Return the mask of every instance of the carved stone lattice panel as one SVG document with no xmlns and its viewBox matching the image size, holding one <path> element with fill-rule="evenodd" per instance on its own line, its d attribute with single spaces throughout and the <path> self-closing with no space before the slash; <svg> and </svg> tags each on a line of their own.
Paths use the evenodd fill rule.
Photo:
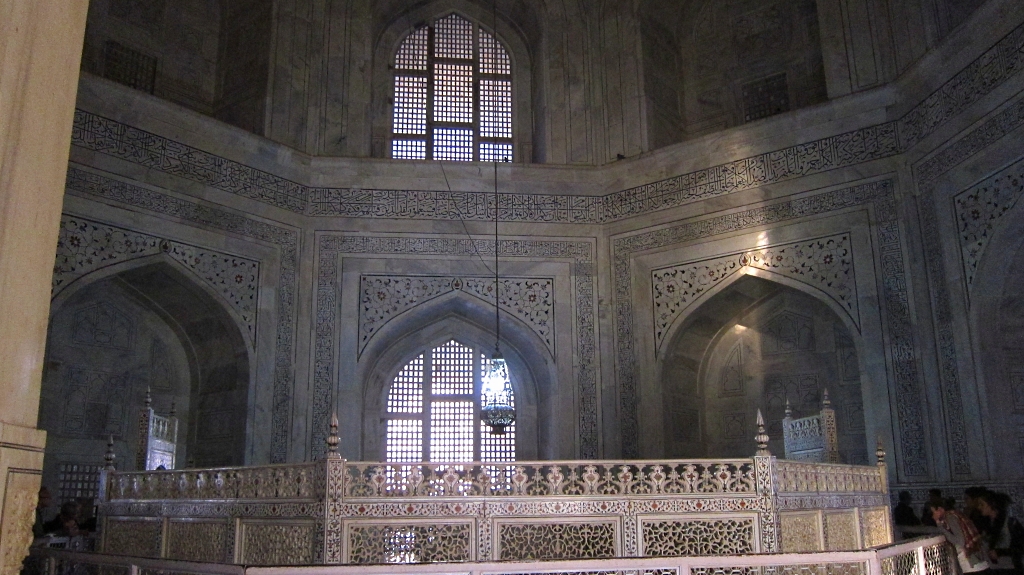
<svg viewBox="0 0 1024 575">
<path fill-rule="evenodd" d="M 860 321 L 850 235 L 849 233 L 764 248 L 692 263 L 685 263 L 652 271 L 652 285 L 655 339 L 656 345 L 659 349 L 672 324 L 680 316 L 711 288 L 746 267 L 766 270 L 807 284 L 824 292 L 840 306 L 858 326 Z"/>
<path fill-rule="evenodd" d="M 502 523 L 498 525 L 498 560 L 551 560 L 612 558 L 617 556 L 617 530 L 615 522 L 596 522 L 581 521 L 569 523 Z"/>
<path fill-rule="evenodd" d="M 490 306 L 495 305 L 494 280 L 490 278 L 467 277 L 395 276 L 364 275 L 360 279 L 359 337 L 361 353 L 377 331 L 381 329 L 390 320 L 419 305 L 452 292 L 462 292 L 482 300 Z M 499 282 L 499 307 L 524 322 L 544 343 L 553 356 L 555 352 L 553 328 L 554 299 L 552 278 L 501 278 Z"/>
<path fill-rule="evenodd" d="M 242 522 L 242 563 L 253 565 L 308 565 L 312 563 L 313 555 L 315 526 L 312 522 L 290 524 L 250 523 Z"/>
<path fill-rule="evenodd" d="M 958 227 L 964 275 L 969 295 L 978 266 L 988 244 L 999 225 L 1001 218 L 1015 206 L 1024 192 L 1024 161 L 1021 161 L 954 196 L 954 206 Z"/>
<path fill-rule="evenodd" d="M 881 570 L 882 575 L 924 575 L 918 571 L 917 558 L 917 553 L 915 549 L 911 551 L 894 556 L 882 558 L 880 562 Z"/>
<path fill-rule="evenodd" d="M 104 526 L 103 539 L 103 552 L 107 554 L 159 558 L 161 553 L 162 541 L 162 520 L 158 519 L 152 520 L 108 518 Z"/>
<path fill-rule="evenodd" d="M 64 214 L 59 232 L 51 293 L 56 295 L 73 281 L 103 267 L 138 258 L 163 253 L 190 270 L 223 297 L 240 316 L 251 336 L 255 336 L 259 271 L 259 262 L 181 243 L 165 240 L 155 236 L 108 225 Z"/>
<path fill-rule="evenodd" d="M 755 552 L 757 548 L 754 531 L 755 518 L 719 519 L 680 519 L 641 519 L 642 555 L 647 557 L 664 556 L 692 556 L 739 555 Z"/>
<path fill-rule="evenodd" d="M 953 549 L 950 545 L 944 543 L 942 544 L 929 546 L 924 548 L 924 573 L 955 573 L 956 570 L 953 565 L 957 562 L 954 558 Z"/>
<path fill-rule="evenodd" d="M 884 545 L 892 543 L 892 537 L 890 527 L 890 509 L 887 507 L 875 508 L 862 509 L 860 519 L 862 535 L 862 548 L 867 548 Z"/>
<path fill-rule="evenodd" d="M 822 527 L 818 512 L 802 513 L 780 513 L 781 553 L 816 552 L 823 551 L 822 544 Z"/>
<path fill-rule="evenodd" d="M 279 275 L 276 282 L 277 300 L 277 324 L 275 330 L 274 364 L 271 422 L 271 463 L 281 463 L 287 460 L 294 375 L 295 299 L 298 291 L 297 272 L 299 256 L 299 233 L 297 229 L 273 224 L 232 211 L 189 200 L 92 173 L 70 165 L 67 174 L 66 185 L 69 193 L 115 202 L 148 212 L 169 216 L 183 223 L 275 246 L 280 256 Z"/>
<path fill-rule="evenodd" d="M 848 551 L 860 548 L 857 515 L 856 509 L 842 512 L 829 512 L 823 514 L 823 528 L 826 551 Z"/>
<path fill-rule="evenodd" d="M 543 464 L 506 464 L 453 466 L 446 464 L 427 463 L 414 465 L 367 463 L 346 463 L 345 493 L 347 498 L 381 498 L 495 496 L 589 496 L 723 493 L 752 494 L 755 488 L 753 462 L 745 461 L 656 463 L 547 465 Z"/>
<path fill-rule="evenodd" d="M 439 522 L 435 524 L 409 524 L 405 525 L 394 523 L 384 525 L 362 524 L 349 524 L 348 529 L 349 563 L 358 564 L 454 562 L 473 560 L 472 547 L 473 526 L 467 523 L 446 524 Z"/>
<path fill-rule="evenodd" d="M 229 543 L 232 533 L 230 526 L 225 522 L 189 521 L 177 521 L 171 520 L 168 526 L 168 541 L 167 558 L 171 559 L 200 562 L 220 563 L 230 560 L 229 553 Z"/>
</svg>

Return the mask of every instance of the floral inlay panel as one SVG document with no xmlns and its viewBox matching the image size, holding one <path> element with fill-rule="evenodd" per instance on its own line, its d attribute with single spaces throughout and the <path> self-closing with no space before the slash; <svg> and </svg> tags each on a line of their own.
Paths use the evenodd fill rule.
<svg viewBox="0 0 1024 575">
<path fill-rule="evenodd" d="M 844 551 L 855 550 L 859 548 L 858 541 L 857 519 L 856 512 L 852 511 L 824 513 L 825 550 L 830 551 Z"/>
<path fill-rule="evenodd" d="M 168 559 L 202 562 L 220 563 L 230 559 L 228 554 L 231 531 L 228 524 L 224 522 L 171 521 L 168 526 Z"/>
<path fill-rule="evenodd" d="M 873 547 L 892 543 L 889 527 L 890 515 L 890 509 L 884 508 L 880 508 L 866 509 L 861 511 L 861 522 L 863 547 Z"/>
<path fill-rule="evenodd" d="M 954 201 L 965 280 L 969 295 L 971 290 L 978 266 L 993 235 L 998 228 L 1000 220 L 1016 205 L 1024 191 L 1024 161 L 1021 161 L 955 196 Z"/>
<path fill-rule="evenodd" d="M 846 233 L 837 235 L 742 252 L 693 263 L 684 263 L 652 271 L 652 285 L 654 312 L 655 346 L 660 347 L 674 321 L 714 286 L 747 267 L 769 271 L 803 282 L 824 292 L 838 304 L 859 327 L 860 320 L 850 234 Z"/>
<path fill-rule="evenodd" d="M 822 550 L 820 533 L 821 529 L 818 513 L 780 513 L 780 524 L 781 552 L 786 553 L 809 552 L 817 552 Z"/>
<path fill-rule="evenodd" d="M 103 552 L 107 554 L 136 556 L 143 557 L 159 557 L 161 551 L 162 529 L 162 520 L 110 519 L 105 526 L 103 536 Z"/>
<path fill-rule="evenodd" d="M 495 299 L 495 283 L 492 278 L 476 277 L 396 276 L 365 275 L 360 278 L 359 338 L 361 354 L 374 335 L 392 319 L 419 305 L 450 293 L 461 292 L 479 299 L 493 307 Z M 498 283 L 499 289 L 498 303 L 501 309 L 523 321 L 544 343 L 553 356 L 555 352 L 553 328 L 554 282 L 553 278 L 501 278 Z"/>
</svg>

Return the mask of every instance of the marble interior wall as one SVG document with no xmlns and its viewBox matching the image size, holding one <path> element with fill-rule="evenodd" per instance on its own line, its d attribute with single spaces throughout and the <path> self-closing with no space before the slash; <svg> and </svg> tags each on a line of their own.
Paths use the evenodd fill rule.
<svg viewBox="0 0 1024 575">
<path fill-rule="evenodd" d="M 154 95 L 206 114 L 213 114 L 218 88 L 217 70 L 221 15 L 221 3 L 217 0 L 97 0 L 90 3 L 82 65 L 83 71 L 121 81 L 127 76 L 150 75 L 149 81 Z M 110 53 L 110 41 L 137 52 L 137 58 L 121 54 L 117 60 Z M 143 70 L 143 64 L 153 64 L 152 73 Z"/>
<path fill-rule="evenodd" d="M 266 104 L 269 80 L 269 63 L 271 56 L 272 1 L 268 0 L 226 0 L 221 3 L 222 20 L 219 32 L 219 44 L 216 97 L 212 112 L 213 116 L 225 122 L 256 134 L 262 135 L 267 133 L 266 118 Z"/>
<path fill-rule="evenodd" d="M 679 40 L 682 46 L 682 82 L 677 87 L 682 96 L 686 135 L 691 136 L 718 131 L 771 115 L 824 102 L 827 96 L 816 5 L 813 0 L 803 0 L 767 3 L 755 0 L 706 3 Z"/>
<path fill-rule="evenodd" d="M 993 0 L 889 87 L 798 110 L 604 167 L 517 165 L 499 171 L 502 270 L 519 280 L 552 280 L 545 327 L 525 318 L 541 309 L 518 301 L 503 309 L 521 328 L 516 349 L 530 369 L 537 403 L 534 450 L 539 457 L 647 457 L 712 455 L 692 432 L 726 434 L 705 423 L 727 408 L 700 391 L 732 353 L 711 319 L 744 317 L 745 308 L 776 296 L 790 317 L 809 318 L 816 348 L 755 370 L 763 376 L 821 373 L 816 391 L 827 384 L 848 425 L 843 447 L 852 462 L 881 436 L 898 482 L 981 481 L 1005 473 L 996 460 L 1021 460 L 1019 444 L 993 435 L 998 405 L 977 331 L 989 323 L 971 302 L 976 297 L 1002 302 L 1017 280 L 987 271 L 1003 248 L 975 250 L 956 222 L 982 184 L 1019 162 L 1024 111 L 1024 7 Z M 305 156 L 185 110 L 167 108 L 142 94 L 87 78 L 82 83 L 68 186 L 72 213 L 116 207 L 104 220 L 135 232 L 162 225 L 177 239 L 260 262 L 247 411 L 246 463 L 298 460 L 319 456 L 331 412 L 342 414 L 342 449 L 349 458 L 372 457 L 375 452 L 368 386 L 394 367 L 411 334 L 442 321 L 462 322 L 487 340 L 486 299 L 451 286 L 487 276 L 493 252 L 493 173 L 488 166 L 432 164 Z M 572 128 L 554 145 L 549 123 L 538 140 L 568 151 L 565 163 L 597 157 L 592 142 L 577 149 Z M 768 400 L 761 389 L 745 405 L 744 438 L 713 448 L 740 451 L 757 405 Z M 753 329 L 770 331 L 775 314 L 748 311 Z M 419 282 L 406 290 L 371 290 L 366 281 Z M 539 82 L 570 58 L 543 57 Z M 548 107 L 544 113 L 570 123 L 590 117 Z M 1014 217 L 985 217 L 993 238 Z M 699 405 L 697 425 L 681 425 L 691 405 Z M 857 365 L 861 417 L 851 374 Z M 760 338 L 750 353 L 761 356 Z M 389 320 L 368 321 L 375 312 Z"/>
</svg>

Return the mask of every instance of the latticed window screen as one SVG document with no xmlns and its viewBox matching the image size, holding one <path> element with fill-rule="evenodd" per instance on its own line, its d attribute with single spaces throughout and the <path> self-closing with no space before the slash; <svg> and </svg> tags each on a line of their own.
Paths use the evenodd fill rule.
<svg viewBox="0 0 1024 575">
<path fill-rule="evenodd" d="M 418 356 L 401 369 L 392 381 L 387 400 L 386 457 L 388 462 L 407 463 L 424 461 L 441 462 L 459 462 L 480 461 L 492 463 L 515 460 L 515 424 L 511 425 L 504 435 L 494 435 L 480 419 L 481 393 L 483 377 L 489 372 L 491 359 L 480 349 L 467 346 L 453 340 Z"/>
<path fill-rule="evenodd" d="M 391 154 L 396 159 L 428 159 L 466 161 L 511 161 L 513 152 L 512 135 L 512 89 L 511 62 L 507 51 L 491 33 L 458 15 L 451 14 L 409 34 L 398 49 L 395 60 Z"/>
</svg>

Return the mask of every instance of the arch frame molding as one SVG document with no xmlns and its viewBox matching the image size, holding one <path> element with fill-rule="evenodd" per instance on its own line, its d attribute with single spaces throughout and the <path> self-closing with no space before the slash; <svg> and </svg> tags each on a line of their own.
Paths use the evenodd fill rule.
<svg viewBox="0 0 1024 575">
<path fill-rule="evenodd" d="M 865 403 L 866 408 L 875 401 L 889 407 L 891 392 L 896 399 L 889 418 L 867 416 L 895 449 L 897 475 L 902 479 L 927 479 L 932 475 L 931 444 L 924 405 L 924 387 L 917 361 L 908 290 L 908 271 L 904 263 L 905 248 L 899 221 L 895 179 L 888 175 L 855 184 L 809 191 L 767 204 L 707 218 L 684 221 L 611 238 L 615 319 L 616 369 L 624 455 L 629 458 L 641 456 L 641 386 L 652 377 L 643 366 L 654 345 L 638 327 L 644 325 L 642 317 L 648 310 L 633 310 L 639 294 L 645 293 L 639 259 L 653 253 L 659 253 L 729 236 L 765 230 L 770 226 L 801 223 L 847 212 L 866 212 L 871 239 L 871 274 L 877 281 L 858 294 L 861 301 L 873 301 L 880 312 L 877 335 L 884 348 L 885 365 L 873 369 L 874 397 Z M 866 313 L 870 306 L 861 305 L 861 314 Z M 864 320 L 862 329 L 872 322 Z"/>
<path fill-rule="evenodd" d="M 343 378 L 358 378 L 353 368 L 356 356 L 355 331 L 350 325 L 351 334 L 342 334 L 343 326 L 355 323 L 358 318 L 342 315 L 342 298 L 346 297 L 344 277 L 357 274 L 345 268 L 365 259 L 412 258 L 435 260 L 436 264 L 425 262 L 421 266 L 437 265 L 440 270 L 454 265 L 469 266 L 477 256 L 494 257 L 494 240 L 473 240 L 457 235 L 415 235 L 367 236 L 334 232 L 317 232 L 315 240 L 316 291 L 314 295 L 315 341 L 310 422 L 310 455 L 316 458 L 325 446 L 327 424 L 332 410 L 338 407 Z M 560 393 L 570 396 L 578 413 L 572 427 L 573 457 L 596 458 L 599 452 L 599 407 L 595 325 L 596 307 L 594 274 L 596 246 L 593 239 L 574 238 L 570 239 L 504 239 L 500 241 L 499 254 L 507 263 L 505 268 L 533 263 L 564 266 L 565 273 L 555 275 L 556 299 L 555 313 L 571 313 L 571 333 L 556 333 L 554 337 L 565 342 L 555 361 L 558 381 L 573 380 L 572 389 L 562 387 Z M 350 335 L 354 343 L 343 347 L 342 342 Z M 567 292 L 568 298 L 559 302 L 557 293 Z M 477 324 L 490 325 L 491 321 L 483 320 Z"/>
</svg>

